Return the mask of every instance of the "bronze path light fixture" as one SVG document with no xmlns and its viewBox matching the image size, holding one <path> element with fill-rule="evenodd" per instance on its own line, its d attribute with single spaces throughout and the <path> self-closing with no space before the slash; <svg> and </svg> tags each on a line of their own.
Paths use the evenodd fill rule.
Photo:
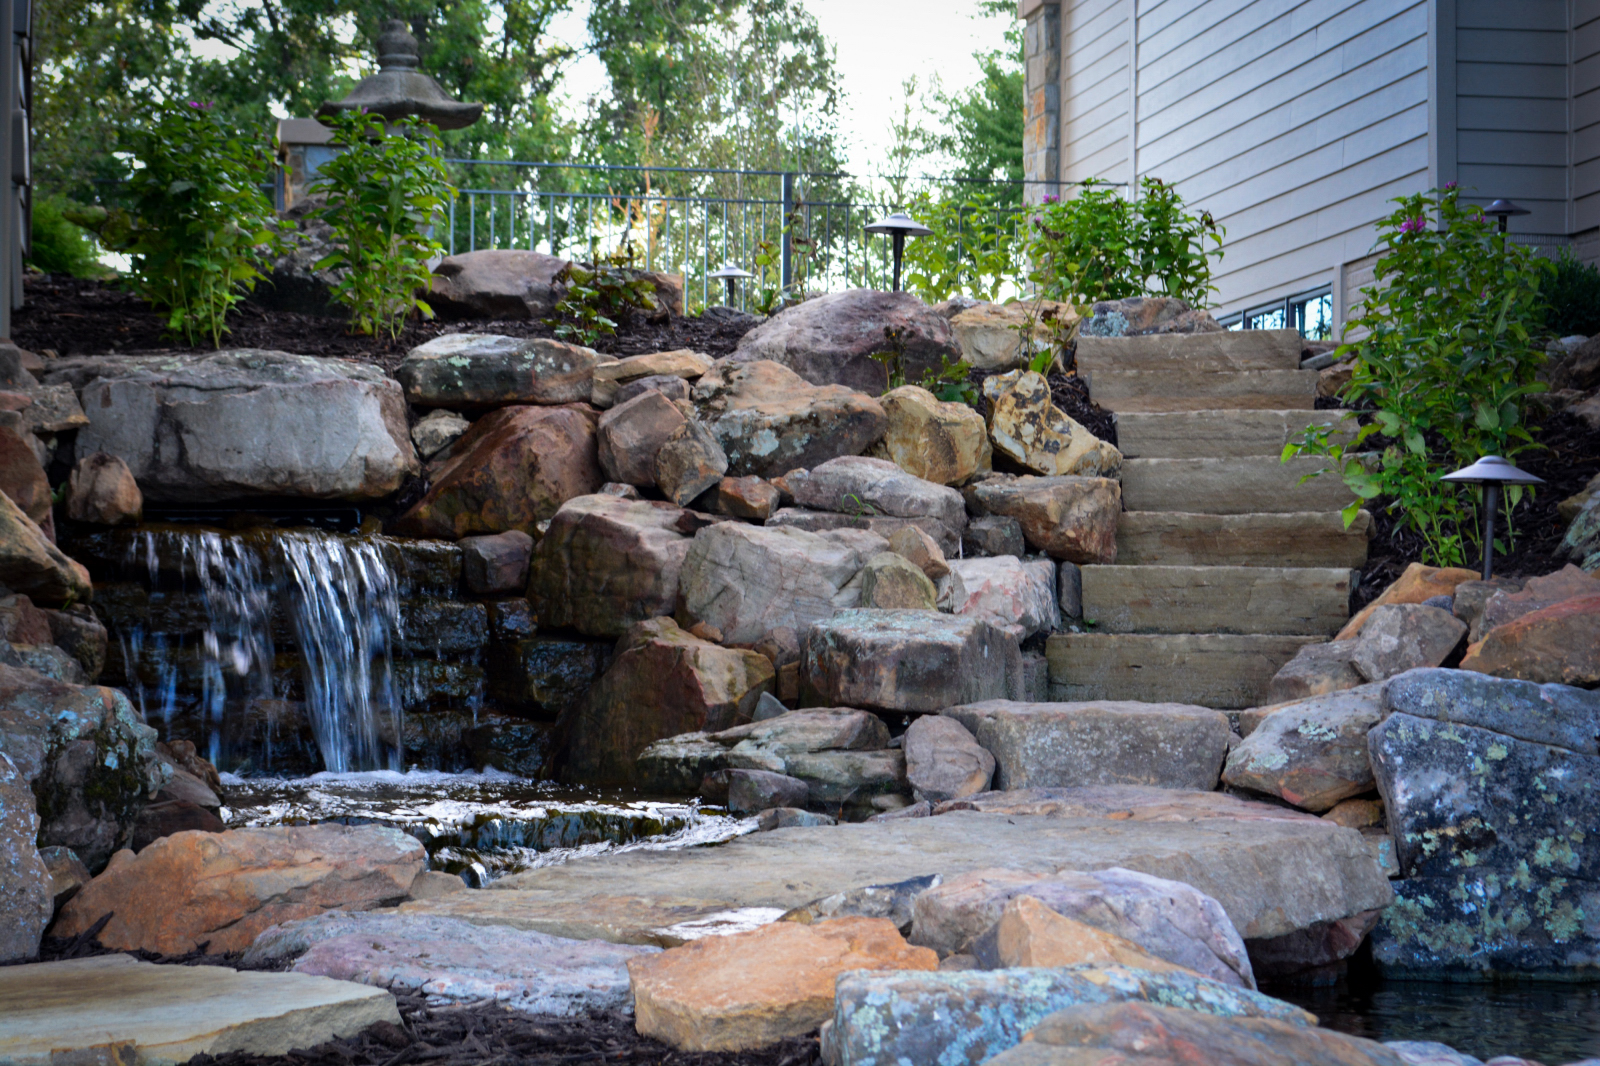
<svg viewBox="0 0 1600 1066">
<path fill-rule="evenodd" d="M 733 307 L 735 299 L 735 288 L 737 280 L 753 278 L 755 275 L 741 268 L 729 264 L 707 274 L 707 279 L 722 279 L 726 286 L 727 306 Z"/>
<path fill-rule="evenodd" d="M 1498 507 L 1501 485 L 1537 485 L 1545 483 L 1543 479 L 1519 469 L 1508 460 L 1498 456 L 1485 456 L 1468 467 L 1442 476 L 1441 480 L 1459 483 L 1482 485 L 1484 492 L 1484 525 L 1482 578 L 1487 581 L 1492 575 L 1492 563 L 1494 547 L 1495 514 Z"/>
<path fill-rule="evenodd" d="M 865 226 L 865 232 L 869 234 L 886 234 L 891 236 L 893 251 L 893 291 L 900 292 L 900 280 L 905 240 L 907 236 L 924 236 L 932 234 L 932 230 L 918 223 L 903 212 L 896 212 L 877 222 Z"/>
<path fill-rule="evenodd" d="M 1498 218 L 1498 231 L 1503 234 L 1507 232 L 1508 217 L 1527 215 L 1532 212 L 1528 209 L 1524 208 L 1507 199 L 1496 199 L 1491 205 L 1481 210 L 1483 215 Z"/>
</svg>

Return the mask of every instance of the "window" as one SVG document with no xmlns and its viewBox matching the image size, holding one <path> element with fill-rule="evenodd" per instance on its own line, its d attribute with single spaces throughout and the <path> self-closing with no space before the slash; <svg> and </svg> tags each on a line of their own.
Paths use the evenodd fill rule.
<svg viewBox="0 0 1600 1066">
<path fill-rule="evenodd" d="M 1257 307 L 1218 321 L 1229 330 L 1295 328 L 1308 340 L 1332 340 L 1333 318 L 1331 290 L 1324 289 L 1290 296 L 1278 302 Z"/>
</svg>

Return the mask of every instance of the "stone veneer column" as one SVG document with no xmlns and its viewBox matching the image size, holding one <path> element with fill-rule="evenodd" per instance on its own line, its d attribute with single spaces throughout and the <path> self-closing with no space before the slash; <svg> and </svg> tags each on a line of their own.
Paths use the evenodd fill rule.
<svg viewBox="0 0 1600 1066">
<path fill-rule="evenodd" d="M 1060 22 L 1058 0 L 1019 0 L 1019 17 L 1026 21 L 1024 41 L 1025 82 L 1024 177 L 1030 184 L 1025 186 L 1025 201 L 1039 203 L 1045 195 L 1060 196 L 1060 188 L 1056 183 L 1060 178 L 1060 80 L 1061 58 Z"/>
</svg>

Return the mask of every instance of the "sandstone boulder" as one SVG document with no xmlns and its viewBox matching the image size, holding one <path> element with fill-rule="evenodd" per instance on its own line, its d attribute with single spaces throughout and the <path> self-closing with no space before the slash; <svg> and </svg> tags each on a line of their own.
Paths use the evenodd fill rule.
<svg viewBox="0 0 1600 1066">
<path fill-rule="evenodd" d="M 656 483 L 656 457 L 662 446 L 687 420 L 675 404 L 660 393 L 651 391 L 611 408 L 600 416 L 597 429 L 597 447 L 599 462 L 608 480 L 643 487 L 653 487 Z"/>
<path fill-rule="evenodd" d="M 842 918 L 805 925 L 785 921 L 729 936 L 708 937 L 662 953 L 628 960 L 638 1031 L 683 1051 L 725 1051 L 759 1047 L 811 1031 L 833 1011 L 835 978 L 848 971 L 936 970 L 937 958 L 931 950 L 908 946 L 890 921 L 879 918 Z"/>
<path fill-rule="evenodd" d="M 669 500 L 681 506 L 687 506 L 704 492 L 721 482 L 729 466 L 728 458 L 714 435 L 700 422 L 686 422 L 676 428 L 657 452 L 654 464 L 655 483 Z"/>
<path fill-rule="evenodd" d="M 970 520 L 962 538 L 963 556 L 986 557 L 1012 556 L 1019 558 L 1026 553 L 1027 545 L 1020 523 L 1015 518 L 997 515 L 986 515 Z"/>
<path fill-rule="evenodd" d="M 390 495 L 420 469 L 407 429 L 404 397 L 399 384 L 372 365 L 271 351 L 239 349 L 194 356 L 94 357 L 56 360 L 47 376 L 49 383 L 70 383 L 79 393 L 90 420 L 75 442 L 79 454 L 108 453 L 123 459 L 149 501 L 214 504 L 218 499 L 264 496 L 368 500 Z"/>
<path fill-rule="evenodd" d="M 992 453 L 983 417 L 965 404 L 940 401 L 931 392 L 918 386 L 906 385 L 886 392 L 879 399 L 888 419 L 882 446 L 886 457 L 912 476 L 943 485 L 960 485 L 991 468 Z"/>
<path fill-rule="evenodd" d="M 39 458 L 30 444 L 23 439 L 25 430 L 0 426 L 0 492 L 10 498 L 54 543 L 55 533 L 52 509 L 52 491 Z"/>
<path fill-rule="evenodd" d="M 603 407 L 625 402 L 647 391 L 657 391 L 672 401 L 687 403 L 691 398 L 691 389 L 690 382 L 683 378 L 672 375 L 653 374 L 630 381 L 617 387 L 614 398 L 611 404 L 596 403 L 592 393 L 591 401 L 595 406 Z"/>
<path fill-rule="evenodd" d="M 809 471 L 796 469 L 785 476 L 785 483 L 798 504 L 815 510 L 857 515 L 881 515 L 890 517 L 930 521 L 935 524 L 934 539 L 958 538 L 966 523 L 966 508 L 960 492 L 908 474 L 892 462 L 861 456 L 843 456 L 824 463 Z M 942 538 L 937 531 L 949 531 Z"/>
<path fill-rule="evenodd" d="M 1046 558 L 1024 561 L 1013 556 L 954 560 L 949 566 L 960 576 L 965 595 L 963 600 L 952 607 L 955 614 L 986 618 L 1000 626 L 1017 630 L 1023 639 L 1041 632 L 1049 632 L 1060 627 L 1060 613 L 1056 584 L 1055 564 Z"/>
<path fill-rule="evenodd" d="M 223 833 L 184 832 L 158 840 L 136 855 L 119 851 L 107 869 L 69 901 L 56 923 L 58 935 L 76 936 L 110 911 L 114 915 L 98 936 L 105 946 L 123 950 L 142 949 L 168 954 L 183 954 L 208 943 L 211 953 L 244 951 L 262 931 L 279 923 L 307 917 L 332 909 L 359 910 L 402 901 L 427 859 L 421 844 L 398 828 L 326 823 L 309 826 L 234 830 Z"/>
<path fill-rule="evenodd" d="M 36 955 L 44 932 L 52 917 L 55 897 L 53 878 L 36 847 L 39 826 L 34 795 L 27 780 L 4 751 L 0 749 L 0 963 Z"/>
<path fill-rule="evenodd" d="M 856 578 L 869 559 L 886 549 L 886 540 L 870 532 L 846 529 L 817 534 L 794 529 L 754 526 L 725 522 L 698 531 L 683 561 L 681 583 L 684 611 L 689 619 L 714 625 L 729 643 L 752 644 L 781 626 L 797 631 L 859 603 L 860 583 Z"/>
<path fill-rule="evenodd" d="M 566 294 L 567 285 L 558 275 L 571 264 L 568 260 L 531 250 L 485 249 L 445 257 L 434 269 L 428 301 L 437 313 L 447 317 L 469 318 L 536 319 L 549 315 Z"/>
<path fill-rule="evenodd" d="M 79 459 L 69 478 L 67 497 L 67 516 L 75 521 L 103 525 L 137 524 L 143 512 L 143 495 L 126 463 L 115 456 L 99 451 Z"/>
<path fill-rule="evenodd" d="M 1351 639 L 1359 634 L 1369 617 L 1380 607 L 1401 604 L 1420 604 L 1435 596 L 1452 595 L 1456 585 L 1479 578 L 1478 572 L 1461 568 L 1436 568 L 1413 562 L 1382 594 L 1351 618 L 1335 637 L 1336 642 Z"/>
<path fill-rule="evenodd" d="M 1519 589 L 1502 589 L 1489 596 L 1478 619 L 1473 625 L 1472 640 L 1476 643 L 1494 629 L 1532 612 L 1575 598 L 1600 595 L 1600 577 L 1590 575 L 1575 565 L 1569 564 L 1560 570 L 1550 574 L 1526 580 Z"/>
<path fill-rule="evenodd" d="M 1397 604 L 1380 607 L 1370 614 L 1351 650 L 1350 662 L 1365 681 L 1381 681 L 1410 669 L 1440 666 L 1467 633 L 1467 627 L 1446 610 L 1419 604 Z"/>
<path fill-rule="evenodd" d="M 1105 478 L 1062 476 L 993 479 L 975 484 L 971 496 L 985 513 L 1016 518 L 1028 545 L 1055 558 L 1079 564 L 1116 562 L 1116 530 L 1122 506 L 1119 483 Z"/>
<path fill-rule="evenodd" d="M 1183 300 L 1173 297 L 1136 297 L 1096 302 L 1081 329 L 1082 336 L 1108 338 L 1160 334 L 1218 332 L 1224 328 L 1202 309 L 1193 309 Z"/>
<path fill-rule="evenodd" d="M 780 505 L 781 493 L 772 483 L 758 477 L 747 476 L 743 477 L 723 477 L 693 503 L 696 510 L 764 523 Z"/>
<path fill-rule="evenodd" d="M 592 389 L 589 398 L 596 407 L 606 408 L 621 400 L 617 393 L 622 386 L 648 378 L 670 377 L 685 381 L 696 381 L 712 367 L 713 361 L 710 357 L 687 349 L 632 356 L 609 363 L 604 369 L 596 368 Z"/>
<path fill-rule="evenodd" d="M 903 735 L 902 746 L 906 759 L 907 779 L 917 799 L 936 804 L 988 791 L 995 769 L 995 759 L 958 720 L 942 715 L 925 715 L 914 720 Z"/>
<path fill-rule="evenodd" d="M 932 610 L 936 608 L 938 596 L 933 583 L 918 567 L 901 555 L 891 552 L 882 552 L 870 558 L 861 573 L 860 606 L 864 608 Z"/>
<path fill-rule="evenodd" d="M 533 543 L 531 536 L 518 529 L 498 534 L 461 539 L 463 580 L 468 592 L 481 596 L 500 595 L 520 592 L 526 588 Z"/>
<path fill-rule="evenodd" d="M 927 371 L 939 369 L 944 359 L 957 360 L 962 356 L 948 321 L 910 293 L 887 293 L 858 289 L 815 297 L 783 310 L 743 336 L 733 358 L 739 361 L 770 360 L 783 364 L 814 385 L 843 385 L 876 396 L 888 387 L 887 369 L 871 355 L 898 349 L 902 352 L 905 380 L 921 381 Z"/>
<path fill-rule="evenodd" d="M 952 329 L 966 362 L 978 369 L 1003 372 L 1026 366 L 1035 355 L 1049 350 L 1056 342 L 1057 329 L 1069 329 L 1079 318 L 1070 304 L 1042 300 L 1039 307 L 1030 301 L 1006 304 L 980 303 L 957 313 L 950 319 Z M 1024 329 L 1028 340 L 1023 340 Z"/>
<path fill-rule="evenodd" d="M 1148 953 L 1130 940 L 1058 913 L 1034 897 L 1019 896 L 1007 902 L 997 923 L 974 943 L 974 956 L 980 968 L 991 970 L 1018 967 L 1061 967 L 1086 965 L 1127 967 L 1153 973 L 1188 972 L 1184 968 Z"/>
<path fill-rule="evenodd" d="M 887 710 L 931 712 L 953 705 L 1005 697 L 1020 680 L 1020 655 L 1015 640 L 985 619 L 956 617 L 935 611 L 881 610 L 845 610 L 804 630 L 802 672 L 805 688 L 823 705 L 869 707 Z"/>
<path fill-rule="evenodd" d="M 88 571 L 84 566 L 62 552 L 28 516 L 9 498 L 0 493 L 0 585 L 19 593 L 25 593 L 39 603 L 53 605 L 90 600 L 93 591 Z"/>
<path fill-rule="evenodd" d="M 1460 669 L 1541 683 L 1554 682 L 1591 688 L 1600 684 L 1600 593 L 1568 599 L 1521 616 L 1489 631 L 1483 640 L 1469 647 Z"/>
<path fill-rule="evenodd" d="M 889 549 L 916 565 L 929 579 L 935 581 L 946 576 L 951 570 L 941 547 L 931 536 L 918 527 L 907 527 L 893 533 L 889 538 Z"/>
<path fill-rule="evenodd" d="M 512 337 L 494 334 L 447 333 L 410 350 L 395 371 L 409 402 L 420 407 L 485 407 L 512 404 L 563 404 L 589 401 L 595 367 L 615 360 L 611 357 L 584 347 L 547 338 Z"/>
<path fill-rule="evenodd" d="M 730 474 L 777 478 L 796 468 L 813 468 L 837 456 L 859 455 L 884 435 L 887 419 L 882 406 L 871 397 L 839 385 L 814 386 L 785 366 L 764 359 L 746 363 L 723 359 L 698 381 L 693 392 L 694 404 L 728 455 Z"/>
<path fill-rule="evenodd" d="M 1032 371 L 1014 371 L 985 379 L 984 390 L 989 402 L 988 430 L 995 449 L 1022 466 L 1044 476 L 1073 475 L 1096 477 L 1116 477 L 1121 471 L 1122 455 L 1114 446 L 1098 438 L 1061 411 L 1053 404 L 1049 383 L 1043 375 Z"/>
<path fill-rule="evenodd" d="M 860 513 L 845 513 L 815 510 L 799 507 L 782 507 L 772 513 L 765 524 L 771 528 L 788 528 L 818 533 L 849 529 L 866 531 L 885 539 L 904 529 L 911 528 L 919 529 L 930 536 L 943 552 L 954 555 L 958 552 L 960 541 L 957 534 L 937 519 L 929 518 L 903 518 L 864 511 Z"/>
<path fill-rule="evenodd" d="M 1351 657 L 1358 641 L 1351 639 L 1305 645 L 1275 674 L 1270 683 L 1267 696 L 1269 703 L 1286 703 L 1358 687 L 1365 680 L 1355 667 Z"/>
<path fill-rule="evenodd" d="M 943 708 L 940 712 L 961 722 L 996 759 L 995 787 L 1008 790 L 1041 786 L 1154 785 L 1167 788 L 1209 790 L 1215 788 L 1229 742 L 1228 719 L 1222 712 L 1191 705 L 1124 702 L 1034 703 L 993 700 Z"/>
<path fill-rule="evenodd" d="M 683 631 L 669 618 L 658 618 L 636 624 L 624 634 L 611 665 L 572 712 L 563 775 L 569 782 L 585 784 L 630 784 L 635 780 L 637 759 L 651 742 L 696 731 L 716 731 L 749 720 L 761 693 L 771 690 L 775 673 L 769 659 L 757 653 L 718 646 Z"/>
<path fill-rule="evenodd" d="M 712 734 L 711 740 L 729 746 L 721 763 L 733 770 L 760 770 L 793 778 L 806 784 L 807 793 L 797 801 L 836 811 L 841 807 L 871 809 L 874 798 L 901 795 L 906 791 L 905 759 L 901 751 L 889 749 L 889 733 L 879 718 L 869 712 L 842 708 L 798 711 Z"/>
<path fill-rule="evenodd" d="M 1318 812 L 1329 810 L 1344 799 L 1372 790 L 1374 781 L 1367 751 L 1367 732 L 1380 720 L 1379 685 L 1366 685 L 1351 690 L 1310 698 L 1274 709 L 1229 754 L 1222 778 L 1227 785 L 1274 795 L 1302 809 Z"/>
<path fill-rule="evenodd" d="M 632 623 L 672 614 L 678 599 L 679 577 L 691 545 L 688 535 L 695 528 L 689 513 L 671 505 L 598 494 L 578 497 L 564 504 L 537 545 L 530 563 L 528 595 L 543 626 L 575 629 L 589 636 L 618 638 Z"/>
</svg>

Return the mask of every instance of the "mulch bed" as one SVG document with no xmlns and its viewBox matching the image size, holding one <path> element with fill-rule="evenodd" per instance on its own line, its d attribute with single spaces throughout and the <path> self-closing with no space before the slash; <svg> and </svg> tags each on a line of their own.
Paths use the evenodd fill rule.
<svg viewBox="0 0 1600 1066">
<path fill-rule="evenodd" d="M 50 275 L 31 275 L 25 279 L 26 301 L 13 317 L 12 340 L 23 349 L 62 356 L 113 353 L 136 354 L 209 352 L 209 347 L 191 348 L 165 333 L 165 317 L 117 283 Z M 486 319 L 410 321 L 398 340 L 350 334 L 341 319 L 321 315 L 265 310 L 247 301 L 229 315 L 224 347 L 268 349 L 368 362 L 391 372 L 410 349 L 446 332 L 491 332 L 514 336 L 555 337 L 552 327 L 539 320 Z M 600 338 L 593 347 L 600 352 L 621 356 L 691 348 L 716 358 L 731 354 L 746 327 L 701 317 L 677 317 L 654 322 L 636 314 L 621 321 L 617 335 Z"/>
</svg>

